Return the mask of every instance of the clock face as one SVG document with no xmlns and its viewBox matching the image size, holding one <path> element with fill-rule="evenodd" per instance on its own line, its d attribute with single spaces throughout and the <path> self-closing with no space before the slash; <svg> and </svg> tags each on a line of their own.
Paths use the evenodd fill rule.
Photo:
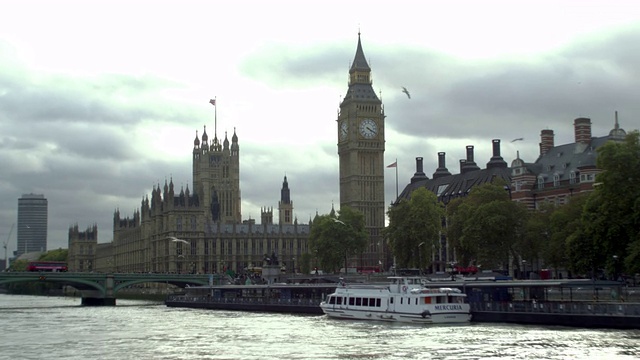
<svg viewBox="0 0 640 360">
<path fill-rule="evenodd" d="M 372 119 L 365 119 L 360 123 L 360 127 L 359 129 L 362 136 L 366 138 L 374 138 L 377 134 L 378 131 L 376 122 Z"/>
<path fill-rule="evenodd" d="M 340 126 L 340 139 L 343 140 L 347 138 L 348 132 L 348 125 L 346 121 L 343 121 Z"/>
</svg>

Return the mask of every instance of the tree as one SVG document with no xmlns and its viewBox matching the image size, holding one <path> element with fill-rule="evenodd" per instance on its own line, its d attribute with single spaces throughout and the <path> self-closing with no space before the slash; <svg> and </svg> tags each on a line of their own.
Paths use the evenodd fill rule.
<svg viewBox="0 0 640 360">
<path fill-rule="evenodd" d="M 550 240 L 553 235 L 550 219 L 557 206 L 549 202 L 544 202 L 535 210 L 530 213 L 524 225 L 524 233 L 520 240 L 518 246 L 522 260 L 526 260 L 533 264 L 538 264 L 539 268 L 541 258 L 546 259 L 546 257 L 542 255 L 551 242 Z"/>
<path fill-rule="evenodd" d="M 497 181 L 474 186 L 467 197 L 455 202 L 448 210 L 448 221 L 452 228 L 448 235 L 462 256 L 458 262 L 482 264 L 485 268 L 497 268 L 506 266 L 510 258 L 518 259 L 524 248 L 521 239 L 528 213 L 524 205 L 511 201 L 509 194 L 505 189 L 506 183 L 498 179 Z"/>
<path fill-rule="evenodd" d="M 571 197 L 568 203 L 555 208 L 549 217 L 549 224 L 551 229 L 548 241 L 542 248 L 542 256 L 547 264 L 555 269 L 562 268 L 570 269 L 575 271 L 580 269 L 580 272 L 585 272 L 583 265 L 577 266 L 571 265 L 574 263 L 570 259 L 580 262 L 584 259 L 583 254 L 579 254 L 582 235 L 580 231 L 583 227 L 582 222 L 582 215 L 583 209 L 590 194 L 588 193 L 583 193 Z"/>
<path fill-rule="evenodd" d="M 594 267 L 606 267 L 612 273 L 617 265 L 617 259 L 624 257 L 624 263 L 626 270 L 635 272 L 640 270 L 640 255 L 636 249 L 640 249 L 640 192 L 640 135 L 639 131 L 633 131 L 621 142 L 610 141 L 598 149 L 597 167 L 604 171 L 597 175 L 594 193 L 589 199 L 585 207 L 584 222 L 584 235 L 593 242 L 594 259 Z"/>
<path fill-rule="evenodd" d="M 402 200 L 388 210 L 389 226 L 384 230 L 384 234 L 389 241 L 389 245 L 400 266 L 413 266 L 421 269 L 430 263 L 435 249 L 439 248 L 439 241 L 442 228 L 442 220 L 444 216 L 444 208 L 433 193 L 424 188 L 419 188 L 412 192 L 410 200 Z"/>
<path fill-rule="evenodd" d="M 38 260 L 45 261 L 67 261 L 68 255 L 68 249 L 56 249 L 58 250 L 54 250 L 48 251 L 40 256 Z"/>
<path fill-rule="evenodd" d="M 345 206 L 341 208 L 337 217 L 333 214 L 316 216 L 312 224 L 309 238 L 311 250 L 316 256 L 323 268 L 328 271 L 334 271 L 340 268 L 343 263 L 346 272 L 348 258 L 363 252 L 367 246 L 368 234 L 365 229 L 365 224 L 364 215 L 360 212 L 349 207 Z"/>
</svg>

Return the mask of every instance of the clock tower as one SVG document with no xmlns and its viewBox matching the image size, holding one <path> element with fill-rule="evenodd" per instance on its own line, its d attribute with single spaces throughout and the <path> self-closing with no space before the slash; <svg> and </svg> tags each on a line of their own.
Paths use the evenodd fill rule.
<svg viewBox="0 0 640 360">
<path fill-rule="evenodd" d="M 340 205 L 359 210 L 364 214 L 366 229 L 370 235 L 369 246 L 358 260 L 358 266 L 376 266 L 385 261 L 382 232 L 385 218 L 384 189 L 384 152 L 385 148 L 384 123 L 385 118 L 383 104 L 372 89 L 371 71 L 363 52 L 359 32 L 355 57 L 349 71 L 349 80 L 347 93 L 341 103 L 337 121 L 340 188 Z"/>
</svg>

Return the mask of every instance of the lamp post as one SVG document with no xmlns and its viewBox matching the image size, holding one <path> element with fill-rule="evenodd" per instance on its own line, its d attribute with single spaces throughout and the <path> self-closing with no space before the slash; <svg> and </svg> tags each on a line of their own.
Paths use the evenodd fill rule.
<svg viewBox="0 0 640 360">
<path fill-rule="evenodd" d="M 526 279 L 526 265 L 527 261 L 526 260 L 522 260 L 523 270 L 522 278 L 525 279 Z"/>
<path fill-rule="evenodd" d="M 450 267 L 451 281 L 455 281 L 455 277 L 454 275 L 455 271 L 455 267 L 454 269 L 456 263 L 452 261 L 450 262 L 449 263 Z"/>
<path fill-rule="evenodd" d="M 617 281 L 618 279 L 618 262 L 619 258 L 616 254 L 612 256 L 614 264 L 613 265 L 613 281 Z"/>
<path fill-rule="evenodd" d="M 421 246 L 425 244 L 425 242 L 421 242 L 418 246 L 419 262 L 418 266 L 420 273 L 421 275 L 422 273 L 422 261 L 421 250 Z"/>
</svg>

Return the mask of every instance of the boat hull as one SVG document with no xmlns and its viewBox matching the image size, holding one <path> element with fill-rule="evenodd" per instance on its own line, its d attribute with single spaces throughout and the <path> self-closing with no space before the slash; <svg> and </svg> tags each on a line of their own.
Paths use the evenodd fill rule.
<svg viewBox="0 0 640 360">
<path fill-rule="evenodd" d="M 429 314 L 428 312 L 418 313 L 387 312 L 379 311 L 366 311 L 338 309 L 329 309 L 321 305 L 323 311 L 329 318 L 354 320 L 373 321 L 391 322 L 421 324 L 442 324 L 465 323 L 469 323 L 471 319 L 469 312 L 449 313 L 441 313 Z"/>
</svg>

